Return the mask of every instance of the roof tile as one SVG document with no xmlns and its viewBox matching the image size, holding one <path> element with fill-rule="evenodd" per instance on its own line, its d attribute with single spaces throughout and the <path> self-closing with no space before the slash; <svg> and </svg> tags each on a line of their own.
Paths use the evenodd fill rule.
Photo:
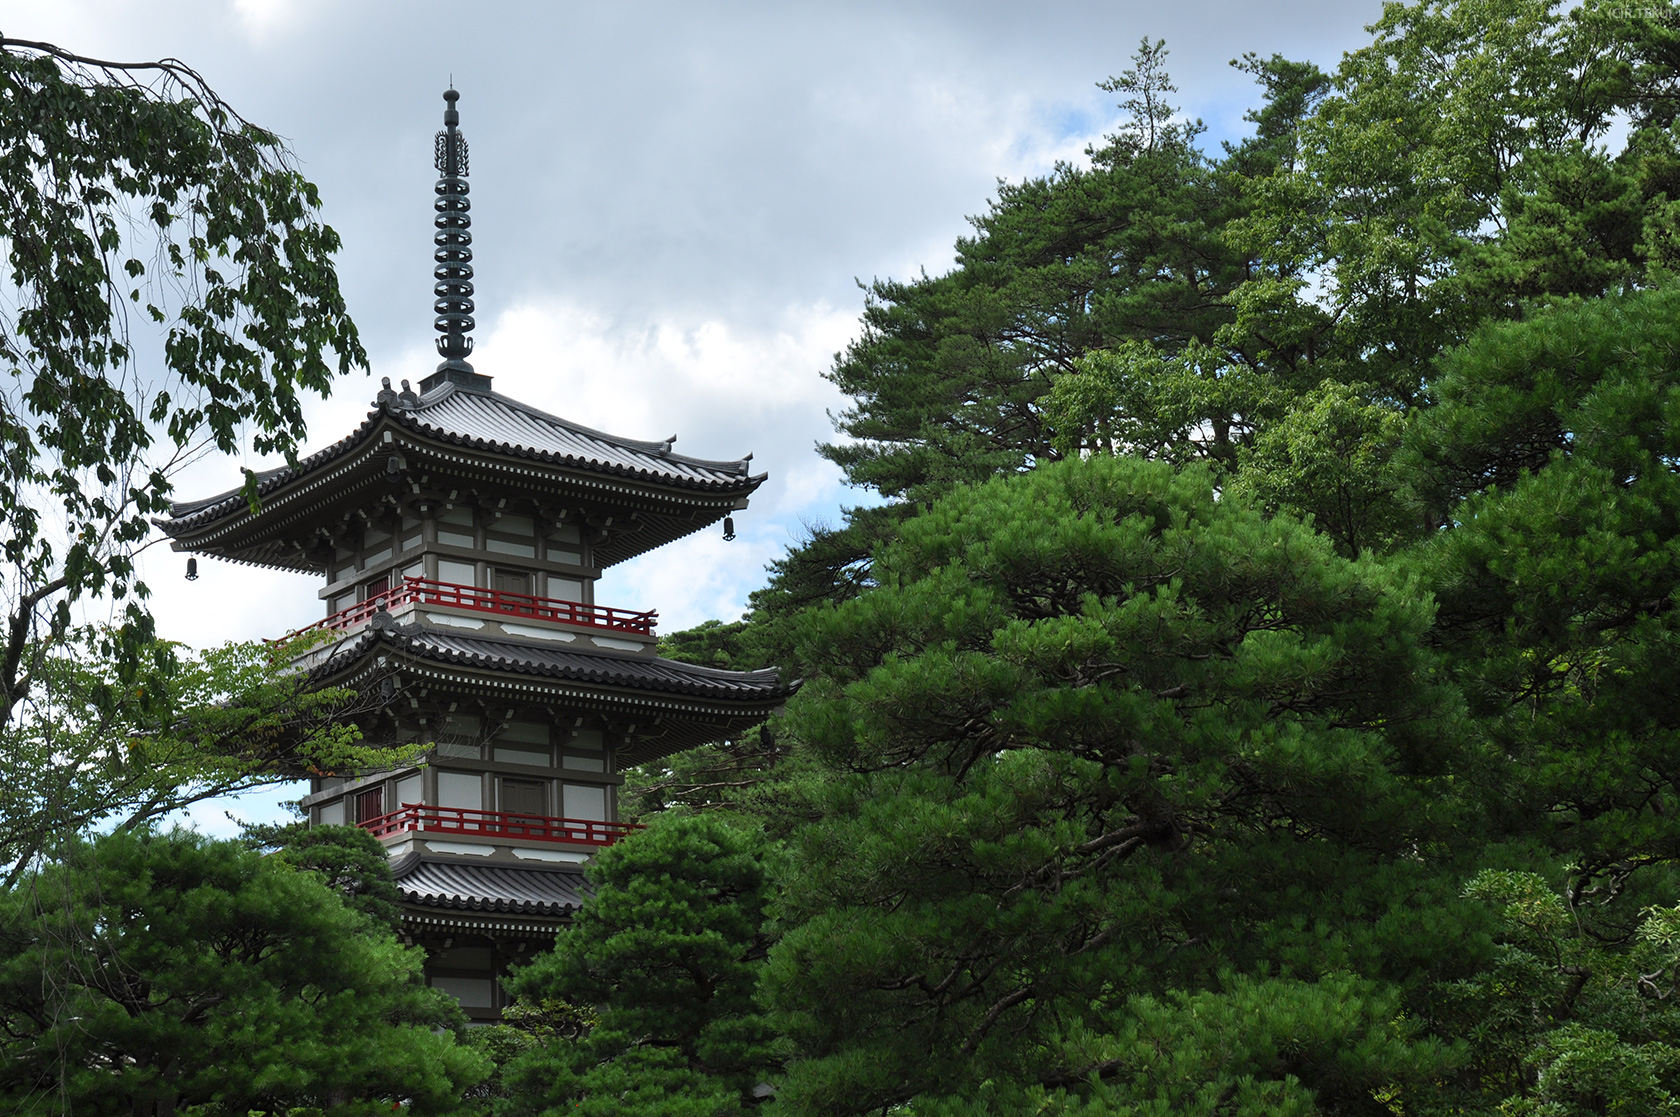
<svg viewBox="0 0 1680 1117">
<path fill-rule="evenodd" d="M 421 398 L 418 407 L 403 407 L 381 402 L 350 435 L 300 460 L 296 467 L 282 467 L 256 474 L 258 495 L 263 496 L 349 453 L 367 439 L 383 415 L 419 435 L 458 445 L 585 470 L 692 489 L 752 491 L 765 477 L 750 475 L 750 458 L 715 462 L 672 453 L 669 444 L 624 439 L 585 427 L 496 393 L 469 391 L 447 382 Z M 195 529 L 247 506 L 242 487 L 202 499 L 172 503 L 170 517 L 157 522 L 172 536 Z"/>
<path fill-rule="evenodd" d="M 515 642 L 438 632 L 418 625 L 384 630 L 371 627 L 334 648 L 311 669 L 319 676 L 337 675 L 351 662 L 370 652 L 377 641 L 384 640 L 422 658 L 499 671 L 537 675 L 645 690 L 665 691 L 712 699 L 769 700 L 788 696 L 796 687 L 782 684 L 779 669 L 772 667 L 751 671 L 731 671 L 658 658 L 644 660 L 533 646 Z"/>
<path fill-rule="evenodd" d="M 588 886 L 582 871 L 527 868 L 455 862 L 420 858 L 401 870 L 395 882 L 404 901 L 425 906 L 480 911 L 555 916 L 579 909 L 587 896 Z"/>
</svg>

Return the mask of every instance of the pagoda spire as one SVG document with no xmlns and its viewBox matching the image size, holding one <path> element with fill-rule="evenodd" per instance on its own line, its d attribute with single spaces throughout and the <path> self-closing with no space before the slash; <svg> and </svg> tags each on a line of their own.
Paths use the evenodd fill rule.
<svg viewBox="0 0 1680 1117">
<path fill-rule="evenodd" d="M 444 359 L 436 371 L 474 373 L 466 358 L 472 352 L 473 339 L 467 335 L 474 329 L 473 279 L 468 174 L 468 145 L 458 126 L 460 116 L 455 106 L 460 94 L 452 87 L 442 94 L 447 105 L 444 115 L 445 128 L 436 134 L 434 163 L 441 176 L 436 183 L 434 259 L 435 328 L 441 336 L 436 341 L 438 352 Z"/>
</svg>

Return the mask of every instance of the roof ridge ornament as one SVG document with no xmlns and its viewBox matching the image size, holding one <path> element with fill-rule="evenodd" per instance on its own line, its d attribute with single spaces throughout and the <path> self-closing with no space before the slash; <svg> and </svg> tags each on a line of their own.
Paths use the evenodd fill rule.
<svg viewBox="0 0 1680 1117">
<path fill-rule="evenodd" d="M 435 187 L 434 326 L 440 336 L 435 343 L 442 360 L 434 375 L 421 382 L 422 393 L 446 382 L 481 391 L 489 390 L 490 378 L 477 374 L 466 359 L 472 352 L 473 340 L 469 335 L 475 326 L 473 292 L 468 145 L 459 128 L 458 93 L 452 86 L 445 93 L 444 129 L 435 134 L 434 163 L 440 176 Z"/>
</svg>

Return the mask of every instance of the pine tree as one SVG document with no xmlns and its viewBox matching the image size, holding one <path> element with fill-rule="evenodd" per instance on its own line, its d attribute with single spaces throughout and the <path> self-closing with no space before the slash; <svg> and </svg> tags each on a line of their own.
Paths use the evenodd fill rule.
<svg viewBox="0 0 1680 1117">
<path fill-rule="evenodd" d="M 587 870 L 595 892 L 573 925 L 559 936 L 554 949 L 515 974 L 509 984 L 522 1003 L 540 1009 L 569 1005 L 593 1017 L 584 1034 L 547 1032 L 539 1045 L 514 1059 L 503 1071 L 506 1096 L 495 1108 L 499 1115 L 576 1115 L 586 1117 L 728 1117 L 758 1106 L 766 1093 L 760 1088 L 779 1067 L 773 1032 L 753 999 L 766 944 L 767 878 L 763 842 L 748 825 L 707 816 L 672 815 L 603 852 Z"/>
<path fill-rule="evenodd" d="M 417 1112 L 446 1112 L 487 1069 L 481 1057 L 454 1044 L 453 1028 L 463 1022 L 457 1005 L 420 983 L 421 956 L 400 946 L 392 932 L 352 909 L 314 875 L 239 846 L 179 832 L 112 835 L 68 846 L 32 879 L 0 897 L 0 1095 L 16 1113 L 119 1112 L 138 1114 L 283 1112 L 302 1107 L 346 1113 L 386 1113 L 402 1098 Z"/>
<path fill-rule="evenodd" d="M 864 1113 L 923 1097 L 977 1098 L 991 1091 L 1089 1093 L 1091 1079 L 1135 1101 L 1172 1079 L 1184 1096 L 1313 1097 L 1331 1112 L 1388 1083 L 1416 1082 L 1451 1067 L 1450 1053 L 1397 1018 L 1407 993 L 1471 960 L 1452 943 L 1462 922 L 1455 865 L 1477 845 L 1460 782 L 1467 767 L 1451 728 L 1455 702 L 1432 684 L 1424 645 L 1431 609 L 1413 587 L 1370 564 L 1349 564 L 1303 525 L 1217 494 L 1208 469 L 1103 457 L 957 490 L 912 520 L 876 561 L 880 588 L 806 618 L 801 655 L 809 680 L 789 708 L 785 730 L 821 776 L 787 788 L 779 820 L 791 849 L 780 902 L 785 931 L 771 952 L 765 992 L 797 1050 L 782 1101 L 800 1113 Z M 1170 1073 L 1151 1060 L 1168 1040 L 1209 1048 Z M 1285 1059 L 1271 1045 L 1312 1018 Z"/>
</svg>

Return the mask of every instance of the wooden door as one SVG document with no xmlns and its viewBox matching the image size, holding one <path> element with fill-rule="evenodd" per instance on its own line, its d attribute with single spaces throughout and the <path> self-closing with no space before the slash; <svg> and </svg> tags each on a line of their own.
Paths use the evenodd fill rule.
<svg viewBox="0 0 1680 1117">
<path fill-rule="evenodd" d="M 534 612 L 533 587 L 533 575 L 527 571 L 497 568 L 492 571 L 492 588 L 499 594 L 498 608 L 520 612 Z"/>
<path fill-rule="evenodd" d="M 546 785 L 543 781 L 510 779 L 501 780 L 502 794 L 502 808 L 505 812 L 539 816 L 547 815 Z"/>
</svg>

